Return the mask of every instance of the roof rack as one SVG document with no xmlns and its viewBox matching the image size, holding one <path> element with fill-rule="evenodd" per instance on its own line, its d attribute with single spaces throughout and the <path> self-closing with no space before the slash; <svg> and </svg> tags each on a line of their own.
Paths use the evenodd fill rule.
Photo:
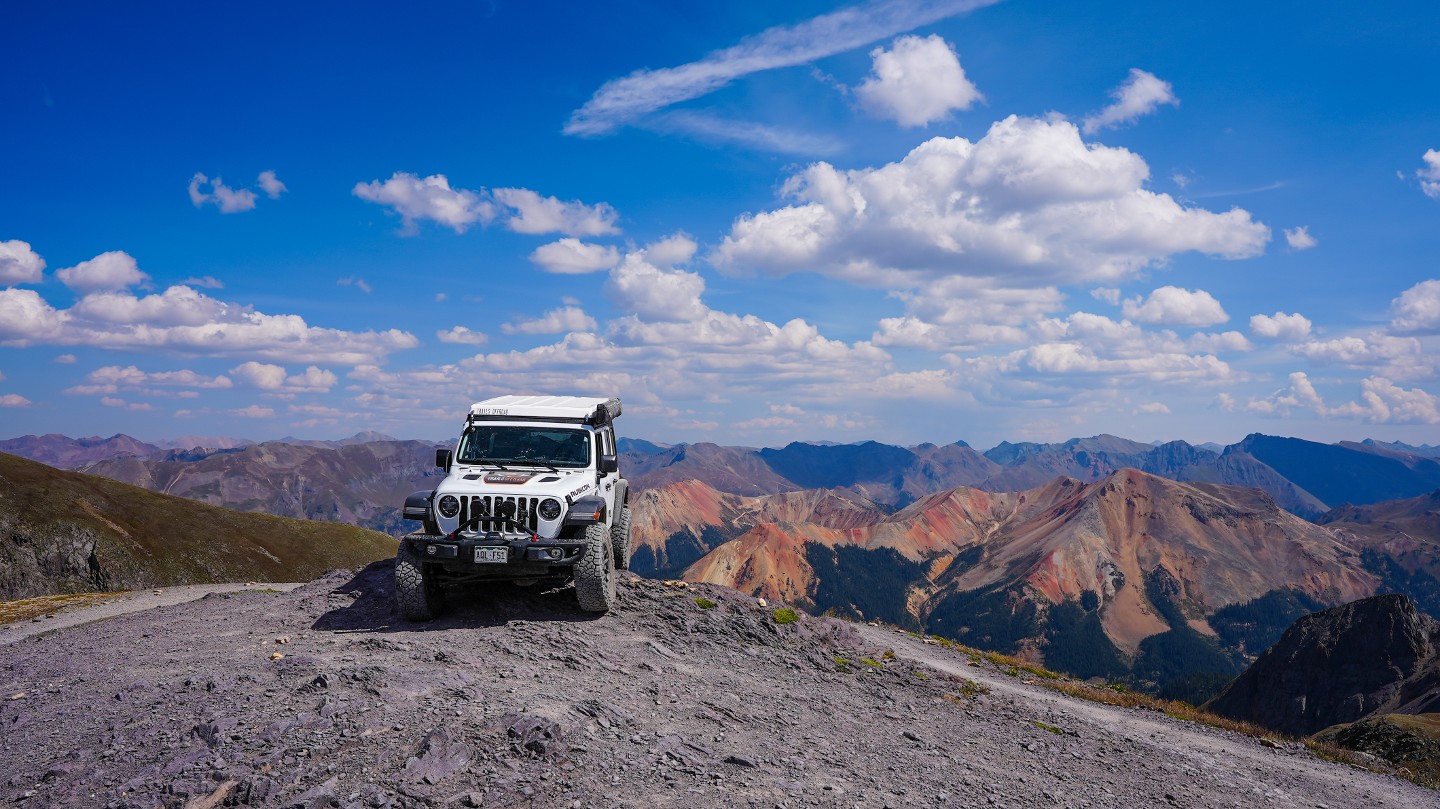
<svg viewBox="0 0 1440 809">
<path fill-rule="evenodd" d="M 467 417 L 466 422 L 507 420 L 518 421 L 556 421 L 588 424 L 597 426 L 611 423 L 622 411 L 622 404 L 619 398 L 610 398 L 567 396 L 521 396 L 512 395 L 498 397 L 474 403 Z"/>
</svg>

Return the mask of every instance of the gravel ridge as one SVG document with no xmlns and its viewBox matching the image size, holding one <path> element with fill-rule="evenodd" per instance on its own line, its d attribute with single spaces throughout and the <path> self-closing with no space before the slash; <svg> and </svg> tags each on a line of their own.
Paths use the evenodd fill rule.
<svg viewBox="0 0 1440 809">
<path fill-rule="evenodd" d="M 1440 807 L 1440 795 L 1400 780 L 1322 761 L 1294 743 L 1271 749 L 1252 739 L 1155 714 L 1082 702 L 1023 682 L 992 666 L 890 629 L 806 616 L 778 624 L 771 605 L 715 585 L 674 586 L 622 572 L 612 612 L 598 617 L 580 612 L 570 590 L 539 592 L 506 586 L 454 597 L 450 614 L 429 624 L 405 624 L 393 610 L 393 564 L 387 559 L 356 571 L 334 571 L 291 591 L 242 590 L 62 628 L 0 645 L 0 805 L 202 809 L 218 807 L 785 807 L 1031 806 L 1080 807 L 1185 806 Z"/>
</svg>

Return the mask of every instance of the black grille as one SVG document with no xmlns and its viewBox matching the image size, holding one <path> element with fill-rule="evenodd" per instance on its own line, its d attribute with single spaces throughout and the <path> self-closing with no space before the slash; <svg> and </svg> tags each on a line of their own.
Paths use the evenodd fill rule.
<svg viewBox="0 0 1440 809">
<path fill-rule="evenodd" d="M 460 496 L 459 525 L 466 525 L 474 517 L 481 517 L 474 526 L 474 530 L 483 531 L 502 531 L 514 529 L 514 524 L 498 518 L 499 506 L 503 503 L 513 504 L 513 519 L 527 530 L 536 531 L 538 527 L 537 507 L 541 498 L 526 497 Z"/>
</svg>

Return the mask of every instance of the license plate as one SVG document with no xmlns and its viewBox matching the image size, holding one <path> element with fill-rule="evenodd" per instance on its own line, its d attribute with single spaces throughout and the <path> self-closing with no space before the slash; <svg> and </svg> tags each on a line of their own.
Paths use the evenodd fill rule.
<svg viewBox="0 0 1440 809">
<path fill-rule="evenodd" d="M 475 550 L 475 563 L 506 563 L 508 560 L 508 547 L 477 547 Z"/>
</svg>

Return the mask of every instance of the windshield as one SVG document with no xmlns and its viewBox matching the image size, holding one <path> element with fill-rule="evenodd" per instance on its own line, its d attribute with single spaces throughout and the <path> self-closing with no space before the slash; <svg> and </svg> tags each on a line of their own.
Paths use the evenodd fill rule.
<svg viewBox="0 0 1440 809">
<path fill-rule="evenodd" d="M 587 468 L 591 459 L 589 431 L 541 426 L 506 426 L 481 424 L 469 427 L 462 436 L 457 459 L 461 464 L 528 465 L 549 466 L 557 468 Z"/>
</svg>

